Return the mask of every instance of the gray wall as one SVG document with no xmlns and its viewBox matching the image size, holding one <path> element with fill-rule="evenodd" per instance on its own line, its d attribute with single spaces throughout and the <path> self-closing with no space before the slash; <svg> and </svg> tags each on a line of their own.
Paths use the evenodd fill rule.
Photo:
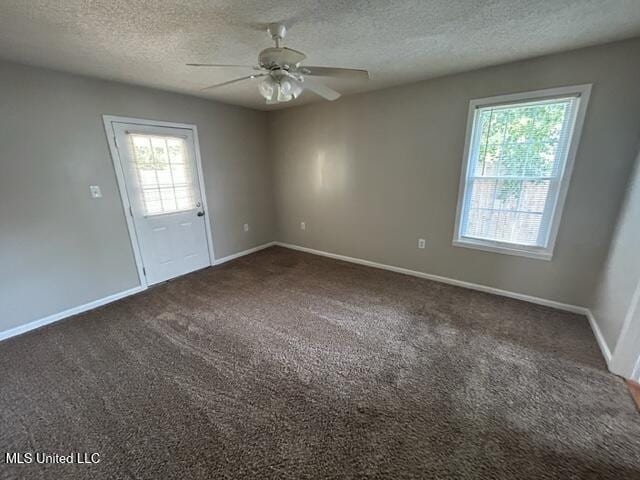
<svg viewBox="0 0 640 480">
<path fill-rule="evenodd" d="M 472 72 L 268 114 L 190 97 L 0 62 L 0 331 L 137 286 L 137 275 L 100 115 L 111 114 L 198 124 L 217 258 L 276 239 L 283 241 L 578 305 L 590 306 L 640 138 L 640 61 L 640 39 L 636 39 Z M 468 103 L 473 98 L 579 83 L 595 84 L 552 262 L 451 247 Z M 616 239 L 596 305 L 606 338 L 612 348 L 621 329 L 620 306 L 611 294 L 620 280 L 611 262 L 628 267 Z M 104 196 L 100 201 L 89 198 L 88 185 L 101 184 Z M 428 239 L 425 251 L 415 248 L 419 236 Z M 251 223 L 250 233 L 242 232 L 242 223 Z M 307 231 L 300 231 L 299 221 L 307 222 Z"/>
<path fill-rule="evenodd" d="M 640 132 L 640 39 L 504 65 L 386 90 L 346 97 L 334 103 L 323 103 L 270 113 L 271 156 L 275 164 L 276 204 L 279 222 L 278 239 L 288 243 L 389 264 L 581 306 L 588 305 L 592 297 L 637 148 Z M 594 83 L 580 146 L 552 262 L 452 247 L 452 241 L 469 99 L 581 83 Z M 417 250 L 417 238 L 427 238 L 427 249 Z M 308 224 L 305 232 L 299 228 L 300 220 Z"/>
<path fill-rule="evenodd" d="M 218 258 L 274 240 L 274 211 L 272 178 L 267 154 L 266 114 L 191 97 L 91 79 L 8 63 L 0 64 L 0 331 L 68 309 L 137 286 L 138 280 L 101 116 L 110 114 L 198 124 L 208 204 L 213 225 L 214 247 Z M 102 186 L 103 199 L 91 200 L 88 188 L 92 183 Z M 243 222 L 251 224 L 248 234 L 242 231 Z"/>
<path fill-rule="evenodd" d="M 624 322 L 627 317 L 632 318 L 630 312 L 637 308 L 638 298 L 634 298 L 634 294 L 640 286 L 640 156 L 638 156 L 637 165 L 629 187 L 624 206 L 620 216 L 611 247 L 600 281 L 595 299 L 591 308 L 594 317 L 611 352 L 615 352 L 615 356 L 621 353 L 617 348 L 620 341 Z M 635 325 L 632 331 L 628 330 L 624 333 L 634 339 L 640 332 L 640 325 Z M 634 361 L 640 353 L 640 344 L 635 343 Z M 630 369 L 632 362 L 625 362 Z"/>
</svg>

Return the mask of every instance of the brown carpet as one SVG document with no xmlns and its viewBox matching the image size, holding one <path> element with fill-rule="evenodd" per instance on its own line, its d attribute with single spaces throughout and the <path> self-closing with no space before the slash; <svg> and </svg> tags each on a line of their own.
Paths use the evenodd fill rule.
<svg viewBox="0 0 640 480">
<path fill-rule="evenodd" d="M 640 479 L 640 419 L 621 380 L 607 372 L 586 318 L 539 306 L 284 249 L 273 248 L 154 287 L 143 293 L 0 344 L 0 452 L 100 452 L 98 465 L 7 465 L 0 458 L 0 478 L 249 478 L 300 479 L 304 478 L 619 479 Z"/>
</svg>

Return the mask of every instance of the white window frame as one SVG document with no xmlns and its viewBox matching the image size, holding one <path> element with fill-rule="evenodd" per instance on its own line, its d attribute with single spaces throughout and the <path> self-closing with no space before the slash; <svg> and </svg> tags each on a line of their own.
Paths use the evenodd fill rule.
<svg viewBox="0 0 640 480">
<path fill-rule="evenodd" d="M 592 86 L 590 83 L 581 85 L 569 86 L 476 99 L 470 100 L 467 122 L 464 153 L 461 172 L 454 235 L 452 245 L 456 246 L 498 253 L 548 260 L 552 259 L 556 239 L 577 152 Z M 483 107 L 523 103 L 530 101 L 537 101 L 556 98 L 563 98 L 571 96 L 577 97 L 578 101 L 563 171 L 560 174 L 560 181 L 555 193 L 556 198 L 555 205 L 551 213 L 546 246 L 529 246 L 497 241 L 467 237 L 462 236 L 461 231 L 466 188 L 468 183 L 471 150 L 474 137 L 476 133 L 474 129 L 479 109 Z"/>
</svg>

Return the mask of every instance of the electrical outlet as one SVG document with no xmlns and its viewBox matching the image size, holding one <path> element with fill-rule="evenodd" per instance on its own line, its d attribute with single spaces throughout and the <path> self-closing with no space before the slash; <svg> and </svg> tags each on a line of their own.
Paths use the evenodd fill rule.
<svg viewBox="0 0 640 480">
<path fill-rule="evenodd" d="M 426 246 L 426 240 L 421 238 L 419 239 L 418 240 L 418 248 L 420 249 L 424 249 Z"/>
<path fill-rule="evenodd" d="M 90 188 L 91 197 L 94 198 L 101 198 L 102 196 L 101 190 L 99 186 L 97 185 L 91 185 Z"/>
<path fill-rule="evenodd" d="M 249 224 L 245 223 L 243 227 L 244 231 L 244 232 L 248 232 L 249 230 Z"/>
<path fill-rule="evenodd" d="M 302 230 L 306 230 L 306 224 L 305 222 L 301 222 L 300 225 L 300 229 Z"/>
</svg>

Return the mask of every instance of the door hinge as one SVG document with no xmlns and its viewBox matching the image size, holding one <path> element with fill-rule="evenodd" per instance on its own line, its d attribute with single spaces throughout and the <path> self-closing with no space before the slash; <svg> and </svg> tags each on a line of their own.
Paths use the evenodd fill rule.
<svg viewBox="0 0 640 480">
<path fill-rule="evenodd" d="M 146 270 L 144 266 L 142 269 L 143 270 L 143 274 L 146 278 Z"/>
<path fill-rule="evenodd" d="M 132 208 L 130 205 L 129 208 L 129 212 L 131 216 L 132 218 L 133 216 Z"/>
<path fill-rule="evenodd" d="M 113 139 L 115 147 L 119 150 L 119 146 L 118 144 L 117 137 L 114 135 Z"/>
</svg>

